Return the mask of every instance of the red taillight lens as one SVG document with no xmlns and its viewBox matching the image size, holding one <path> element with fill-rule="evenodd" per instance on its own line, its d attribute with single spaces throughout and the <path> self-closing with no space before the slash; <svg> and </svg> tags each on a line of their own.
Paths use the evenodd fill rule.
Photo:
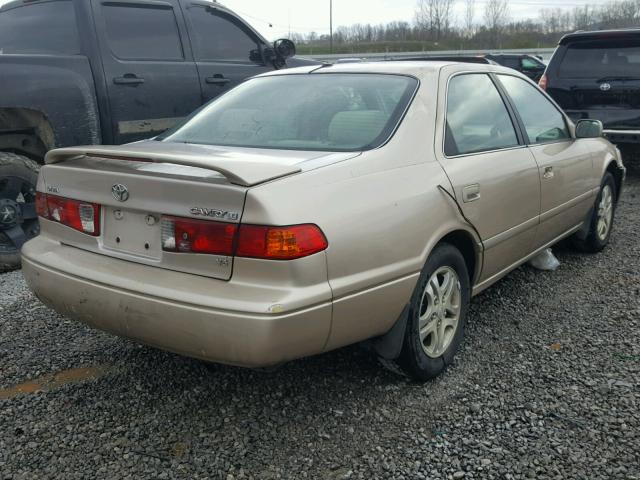
<svg viewBox="0 0 640 480">
<path fill-rule="evenodd" d="M 291 260 L 311 255 L 324 250 L 328 247 L 328 243 L 324 235 L 318 226 L 311 224 L 279 227 L 248 225 L 241 225 L 239 231 L 238 245 L 236 255 L 242 257 L 281 260 Z"/>
<path fill-rule="evenodd" d="M 49 215 L 47 199 L 47 195 L 41 192 L 37 191 L 36 194 L 36 212 L 38 216 L 48 219 Z"/>
<path fill-rule="evenodd" d="M 291 260 L 308 256 L 326 249 L 328 244 L 324 235 L 317 225 L 310 224 L 282 227 L 247 225 L 241 225 L 219 222 L 166 216 L 162 218 L 162 245 L 164 251 L 179 253 L 196 253 L 278 260 Z"/>
<path fill-rule="evenodd" d="M 238 225 L 219 222 L 194 220 L 176 217 L 162 217 L 162 240 L 163 250 L 181 253 L 198 253 L 231 256 L 233 255 L 235 237 Z"/>
<path fill-rule="evenodd" d="M 56 196 L 49 195 L 37 192 L 36 199 L 36 207 L 38 215 L 49 220 L 56 222 L 93 236 L 99 236 L 100 232 L 100 205 Z"/>
<path fill-rule="evenodd" d="M 539 82 L 539 86 L 541 89 L 546 91 L 547 89 L 548 83 L 548 79 L 546 75 L 544 75 L 540 78 Z"/>
</svg>

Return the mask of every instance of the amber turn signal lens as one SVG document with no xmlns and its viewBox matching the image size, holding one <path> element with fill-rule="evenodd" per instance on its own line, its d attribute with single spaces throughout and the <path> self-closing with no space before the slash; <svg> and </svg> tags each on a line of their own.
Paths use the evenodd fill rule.
<svg viewBox="0 0 640 480">
<path fill-rule="evenodd" d="M 305 257 L 324 250 L 329 246 L 326 238 L 318 226 L 310 224 L 282 227 L 247 225 L 240 225 L 238 244 L 236 255 L 240 257 L 256 258 L 278 260 L 290 260 Z"/>
</svg>

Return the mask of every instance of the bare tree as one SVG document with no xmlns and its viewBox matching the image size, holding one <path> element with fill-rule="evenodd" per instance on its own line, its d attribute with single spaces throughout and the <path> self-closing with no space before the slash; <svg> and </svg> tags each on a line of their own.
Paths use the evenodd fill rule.
<svg viewBox="0 0 640 480">
<path fill-rule="evenodd" d="M 486 27 L 491 35 L 492 48 L 497 48 L 500 46 L 500 42 L 503 31 L 509 20 L 508 1 L 506 0 L 488 0 L 485 7 L 484 18 Z"/>
<path fill-rule="evenodd" d="M 474 35 L 475 31 L 475 0 L 466 0 L 464 18 L 464 26 L 466 35 L 470 38 Z"/>
<path fill-rule="evenodd" d="M 416 16 L 416 23 L 424 30 L 428 30 L 436 41 L 440 40 L 449 30 L 452 22 L 453 7 L 455 0 L 418 0 Z"/>
</svg>

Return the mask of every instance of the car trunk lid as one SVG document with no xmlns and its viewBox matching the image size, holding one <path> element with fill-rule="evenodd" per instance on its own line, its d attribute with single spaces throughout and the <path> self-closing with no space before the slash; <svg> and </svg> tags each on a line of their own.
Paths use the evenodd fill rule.
<svg viewBox="0 0 640 480">
<path fill-rule="evenodd" d="M 341 156 L 324 152 L 270 152 L 154 142 L 143 143 L 119 147 L 78 147 L 51 151 L 47 156 L 46 163 L 42 170 L 40 189 L 47 194 L 100 205 L 101 226 L 99 236 L 94 237 L 51 222 L 44 225 L 44 229 L 63 243 L 101 254 L 161 268 L 226 280 L 231 278 L 234 255 L 190 253 L 163 250 L 163 229 L 173 217 L 196 221 L 215 221 L 231 227 L 240 224 L 247 190 L 255 185 L 300 172 L 300 164 L 324 157 L 336 160 Z"/>
</svg>

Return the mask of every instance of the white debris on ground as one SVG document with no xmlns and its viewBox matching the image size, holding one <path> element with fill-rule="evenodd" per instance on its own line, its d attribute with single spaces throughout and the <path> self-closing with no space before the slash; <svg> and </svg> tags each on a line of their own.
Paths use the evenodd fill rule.
<svg viewBox="0 0 640 480">
<path fill-rule="evenodd" d="M 560 265 L 559 261 L 550 248 L 543 251 L 528 262 L 529 265 L 539 270 L 546 271 L 554 271 L 558 269 Z"/>
</svg>

